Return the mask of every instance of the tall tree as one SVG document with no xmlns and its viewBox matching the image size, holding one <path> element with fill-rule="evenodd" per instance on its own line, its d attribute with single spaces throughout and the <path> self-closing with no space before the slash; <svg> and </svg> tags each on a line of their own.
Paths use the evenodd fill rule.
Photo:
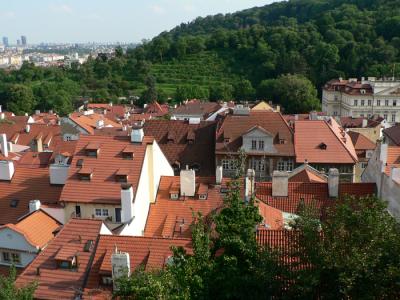
<svg viewBox="0 0 400 300">
<path fill-rule="evenodd" d="M 7 109 L 11 111 L 17 115 L 22 115 L 25 113 L 31 113 L 33 110 L 35 105 L 35 101 L 33 93 L 31 87 L 25 85 L 19 84 L 15 84 L 10 86 L 7 92 Z"/>
<path fill-rule="evenodd" d="M 9 271 L 9 275 L 7 276 L 0 275 L 0 299 L 5 300 L 30 300 L 34 299 L 34 293 L 37 287 L 37 283 L 34 282 L 23 287 L 18 287 L 15 285 L 16 275 L 16 270 L 14 266 L 12 266 Z"/>
</svg>

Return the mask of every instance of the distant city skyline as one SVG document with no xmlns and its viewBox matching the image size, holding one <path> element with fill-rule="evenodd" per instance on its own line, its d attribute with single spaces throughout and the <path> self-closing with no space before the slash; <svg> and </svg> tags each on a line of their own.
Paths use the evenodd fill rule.
<svg viewBox="0 0 400 300">
<path fill-rule="evenodd" d="M 277 1 L 271 0 L 143 0 L 117 0 L 113 1 L 101 0 L 67 0 L 63 1 L 55 0 L 40 0 L 36 1 L 22 0 L 9 0 L 4 2 L 0 14 L 0 37 L 8 37 L 9 43 L 15 45 L 22 36 L 27 36 L 28 43 L 47 43 L 120 42 L 139 42 L 143 39 L 149 39 L 164 31 L 169 30 L 180 24 L 194 20 L 197 16 L 204 16 L 222 13 L 229 13 L 256 6 L 262 6 Z"/>
</svg>

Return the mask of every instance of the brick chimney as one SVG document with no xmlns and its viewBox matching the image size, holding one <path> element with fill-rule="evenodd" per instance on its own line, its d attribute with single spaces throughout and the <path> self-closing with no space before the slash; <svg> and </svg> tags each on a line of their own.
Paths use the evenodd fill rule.
<svg viewBox="0 0 400 300">
<path fill-rule="evenodd" d="M 337 198 L 339 194 L 339 173 L 338 169 L 334 168 L 330 168 L 328 174 L 328 187 L 329 197 Z"/>
<path fill-rule="evenodd" d="M 187 165 L 186 169 L 180 171 L 180 192 L 181 196 L 186 196 L 193 197 L 195 194 L 196 185 L 195 172 L 193 169 L 189 169 Z"/>
<path fill-rule="evenodd" d="M 133 199 L 134 195 L 133 188 L 131 184 L 122 184 L 121 187 L 121 219 L 122 223 L 128 223 L 132 220 L 134 215 L 133 206 Z"/>
<path fill-rule="evenodd" d="M 287 197 L 288 195 L 288 173 L 283 171 L 275 171 L 273 172 L 272 183 L 272 196 L 275 197 Z"/>
</svg>

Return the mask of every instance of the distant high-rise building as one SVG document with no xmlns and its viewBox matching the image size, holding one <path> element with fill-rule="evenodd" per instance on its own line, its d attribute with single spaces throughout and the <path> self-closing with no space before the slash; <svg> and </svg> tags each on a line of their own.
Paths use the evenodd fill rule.
<svg viewBox="0 0 400 300">
<path fill-rule="evenodd" d="M 17 46 L 20 46 L 21 44 L 21 40 L 19 39 L 17 39 Z"/>
<path fill-rule="evenodd" d="M 2 42 L 3 40 L 3 44 L 6 48 L 7 47 L 9 46 L 8 37 L 3 37 Z"/>
<path fill-rule="evenodd" d="M 26 46 L 27 44 L 27 40 L 26 36 L 21 36 L 21 38 L 22 46 Z"/>
</svg>

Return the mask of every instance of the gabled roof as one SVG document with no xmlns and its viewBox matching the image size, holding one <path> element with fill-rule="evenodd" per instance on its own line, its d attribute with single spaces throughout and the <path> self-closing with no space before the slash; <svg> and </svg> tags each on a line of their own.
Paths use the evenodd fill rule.
<svg viewBox="0 0 400 300">
<path fill-rule="evenodd" d="M 42 248 L 54 237 L 53 232 L 62 225 L 59 222 L 42 210 L 38 210 L 21 218 L 16 225 L 11 224 L 7 224 L 0 227 L 0 231 L 3 228 L 8 228 L 16 231 L 23 235 L 26 239 L 33 247 Z"/>
<path fill-rule="evenodd" d="M 320 212 L 321 217 L 325 216 L 326 209 L 332 206 L 337 200 L 329 197 L 328 188 L 328 183 L 313 183 L 291 182 L 288 183 L 288 197 L 272 197 L 272 182 L 260 182 L 256 184 L 256 197 L 267 204 L 284 212 L 297 214 L 301 205 L 311 205 Z M 375 183 L 339 183 L 339 199 L 347 195 L 358 197 L 370 195 L 374 195 L 376 187 Z"/>
<path fill-rule="evenodd" d="M 356 151 L 369 150 L 373 150 L 376 148 L 376 144 L 372 142 L 372 141 L 362 134 L 357 132 L 349 131 L 348 133 L 353 143 L 354 147 Z"/>
<path fill-rule="evenodd" d="M 48 245 L 31 263 L 19 277 L 16 282 L 17 286 L 25 285 L 34 281 L 38 282 L 38 286 L 34 294 L 34 299 L 74 299 L 83 291 L 83 287 L 91 259 L 94 255 L 94 249 L 87 251 L 84 250 L 86 243 L 91 239 L 95 244 L 98 238 L 102 224 L 101 220 L 76 219 L 71 219 L 61 230 L 58 234 Z M 62 247 L 70 247 L 76 249 L 78 266 L 75 270 L 61 269 L 57 267 L 55 257 Z"/>
<path fill-rule="evenodd" d="M 170 120 L 150 120 L 144 123 L 144 129 L 145 135 L 154 136 L 154 137 L 171 165 L 177 162 L 183 167 L 187 165 L 191 166 L 194 164 L 198 164 L 200 168 L 196 175 L 203 176 L 215 175 L 215 139 L 216 123 L 203 121 L 198 124 L 190 124 L 186 121 Z M 194 144 L 189 143 L 187 139 L 194 136 Z M 168 136 L 173 136 L 175 140 L 169 141 Z"/>
<path fill-rule="evenodd" d="M 132 184 L 134 188 L 137 188 L 148 143 L 152 143 L 154 138 L 145 137 L 142 143 L 130 143 L 130 136 L 96 136 L 89 135 L 85 136 L 81 136 L 76 146 L 75 153 L 69 170 L 68 177 L 62 192 L 60 200 L 65 202 L 119 204 L 120 198 L 121 183 L 117 181 L 115 176 L 119 169 L 126 168 L 130 170 L 128 178 L 128 183 Z M 97 157 L 90 157 L 86 155 L 86 146 L 91 143 L 99 145 L 99 153 Z M 85 171 L 90 169 L 92 173 L 92 177 L 90 181 L 81 181 L 78 175 L 82 167 Z M 122 152 L 128 145 L 134 152 L 133 160 L 127 160 L 123 158 Z M 83 166 L 77 165 L 78 161 L 83 162 Z"/>
<path fill-rule="evenodd" d="M 357 160 L 357 156 L 351 140 L 347 133 L 341 129 L 335 120 L 331 118 L 330 121 L 321 120 L 309 121 L 295 121 L 295 137 L 296 163 L 303 163 L 307 161 L 309 163 L 323 163 L 346 164 L 354 164 Z M 327 147 L 320 147 L 321 143 L 325 144 Z"/>
<path fill-rule="evenodd" d="M 153 117 L 160 117 L 165 115 L 168 114 L 169 110 L 169 108 L 167 104 L 160 104 L 156 101 L 153 102 L 148 104 L 147 105 L 143 110 L 143 113 L 151 115 Z"/>
<path fill-rule="evenodd" d="M 314 183 L 326 183 L 327 181 L 327 176 L 319 172 L 319 171 L 312 167 L 308 164 L 303 164 L 292 171 L 289 175 L 289 181 L 292 182 Z"/>
<path fill-rule="evenodd" d="M 373 118 L 369 118 L 369 119 L 361 117 L 354 117 L 348 116 L 350 117 L 341 117 L 340 120 L 340 124 L 345 128 L 362 128 L 363 122 L 363 120 L 367 120 L 367 124 L 366 128 L 374 128 L 380 125 L 381 123 L 384 119 L 383 118 L 378 116 L 374 116 Z"/>
<path fill-rule="evenodd" d="M 140 267 L 144 267 L 147 272 L 156 269 L 161 269 L 166 266 L 168 258 L 172 256 L 171 246 L 182 247 L 190 254 L 192 251 L 192 244 L 190 239 L 168 239 L 152 237 L 111 236 L 101 235 L 99 241 L 91 269 L 89 273 L 88 280 L 85 289 L 85 298 L 90 299 L 98 297 L 111 295 L 111 287 L 101 285 L 101 276 L 111 276 L 111 256 L 115 249 L 122 252 L 129 253 L 130 261 L 130 267 L 132 273 Z"/>
<path fill-rule="evenodd" d="M 34 164 L 23 165 L 25 164 L 16 164 L 14 176 L 11 181 L 0 181 L 0 211 L 5 213 L 0 213 L 0 224 L 16 223 L 18 219 L 29 212 L 29 201 L 39 199 L 42 204 L 53 204 L 58 203 L 61 193 L 63 187 L 50 185 L 49 171 L 47 167 Z M 11 207 L 10 205 L 12 201 L 17 203 L 16 207 Z"/>
<path fill-rule="evenodd" d="M 87 115 L 82 114 L 82 113 L 75 112 L 71 114 L 70 114 L 69 118 L 78 125 L 87 131 L 88 133 L 93 134 L 96 127 L 98 121 L 103 120 L 104 122 L 104 127 L 114 127 L 118 128 L 122 127 L 121 124 L 117 123 L 114 121 L 110 119 L 105 115 L 95 113 Z"/>
<path fill-rule="evenodd" d="M 214 102 L 205 102 L 195 99 L 184 102 L 172 111 L 172 115 L 201 115 L 205 119 L 210 115 L 215 112 L 219 110 L 221 107 L 220 103 Z"/>
<path fill-rule="evenodd" d="M 242 135 L 254 127 L 258 125 L 271 134 L 274 138 L 274 146 L 277 150 L 277 155 L 282 156 L 294 156 L 293 133 L 291 129 L 279 112 L 263 111 L 250 111 L 250 114 L 245 116 L 231 115 L 226 116 L 224 120 L 221 123 L 217 132 L 216 147 L 216 152 L 218 153 L 237 152 L 242 145 Z M 285 140 L 285 143 L 281 144 L 279 143 L 279 139 Z M 229 137 L 229 143 L 224 139 Z"/>
<path fill-rule="evenodd" d="M 400 124 L 396 124 L 396 125 L 391 127 L 384 130 L 383 129 L 383 134 L 389 138 L 395 145 L 400 146 Z"/>
</svg>

